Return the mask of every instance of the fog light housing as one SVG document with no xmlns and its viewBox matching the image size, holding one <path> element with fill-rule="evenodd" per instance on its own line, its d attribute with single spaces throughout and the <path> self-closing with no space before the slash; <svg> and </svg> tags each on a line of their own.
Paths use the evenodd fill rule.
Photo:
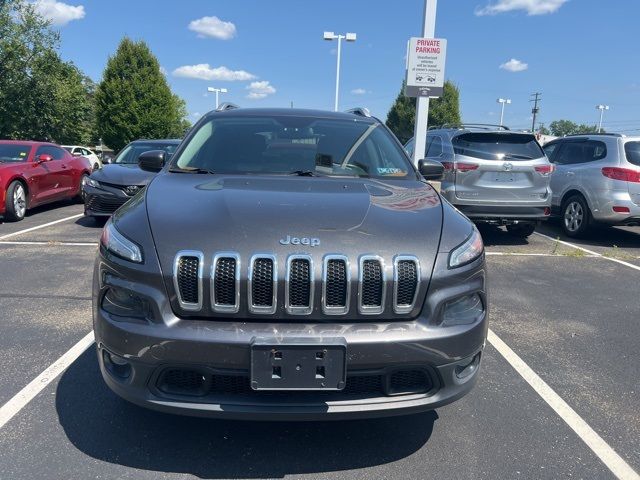
<svg viewBox="0 0 640 480">
<path fill-rule="evenodd" d="M 103 349 L 102 352 L 102 357 L 105 368 L 111 375 L 119 379 L 124 380 L 130 377 L 132 368 L 130 363 L 123 358 L 113 354 Z"/>
<path fill-rule="evenodd" d="M 473 294 L 464 296 L 451 301 L 447 302 L 444 308 L 442 324 L 445 326 L 464 325 L 468 325 L 474 323 L 484 312 L 484 306 L 481 297 L 477 292 Z"/>
<path fill-rule="evenodd" d="M 468 364 L 464 365 L 457 365 L 455 368 L 455 375 L 458 379 L 462 380 L 471 376 L 477 371 L 480 361 L 481 353 L 477 353 L 473 358 Z"/>
<path fill-rule="evenodd" d="M 132 318 L 147 318 L 149 312 L 148 303 L 137 295 L 128 290 L 113 286 L 110 286 L 103 297 L 101 304 L 102 309 L 113 315 Z"/>
</svg>

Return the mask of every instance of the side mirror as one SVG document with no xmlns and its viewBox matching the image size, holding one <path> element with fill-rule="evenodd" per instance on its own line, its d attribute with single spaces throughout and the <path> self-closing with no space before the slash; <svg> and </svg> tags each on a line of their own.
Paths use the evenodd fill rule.
<svg viewBox="0 0 640 480">
<path fill-rule="evenodd" d="M 53 157 L 50 155 L 46 154 L 42 154 L 37 157 L 37 163 L 43 163 L 48 162 L 53 160 Z"/>
<path fill-rule="evenodd" d="M 142 153 L 138 158 L 138 164 L 141 169 L 145 171 L 154 172 L 159 172 L 164 166 L 165 162 L 165 158 L 166 152 L 163 150 L 153 150 Z"/>
<path fill-rule="evenodd" d="M 419 161 L 418 166 L 418 170 L 426 180 L 441 180 L 443 176 L 444 172 L 444 166 L 439 162 L 434 160 L 424 159 Z"/>
</svg>

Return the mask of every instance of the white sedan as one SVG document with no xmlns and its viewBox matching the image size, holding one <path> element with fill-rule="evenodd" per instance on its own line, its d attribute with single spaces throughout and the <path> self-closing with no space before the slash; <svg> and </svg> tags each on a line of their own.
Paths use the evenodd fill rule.
<svg viewBox="0 0 640 480">
<path fill-rule="evenodd" d="M 90 161 L 92 169 L 94 171 L 102 168 L 102 162 L 98 156 L 93 151 L 88 148 L 83 146 L 63 145 L 63 148 L 67 150 L 70 153 L 75 156 L 82 156 L 86 158 Z"/>
</svg>

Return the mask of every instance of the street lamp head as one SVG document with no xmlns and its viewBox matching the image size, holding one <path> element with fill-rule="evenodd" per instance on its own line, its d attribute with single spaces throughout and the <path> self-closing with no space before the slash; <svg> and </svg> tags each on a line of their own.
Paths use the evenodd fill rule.
<svg viewBox="0 0 640 480">
<path fill-rule="evenodd" d="M 336 37 L 336 35 L 332 32 L 325 31 L 323 35 L 324 40 L 331 41 L 335 39 Z"/>
<path fill-rule="evenodd" d="M 229 91 L 225 88 L 220 88 L 220 92 L 222 93 L 226 93 Z"/>
<path fill-rule="evenodd" d="M 346 33 L 345 39 L 349 42 L 352 42 L 356 41 L 357 35 L 356 37 L 356 33 Z"/>
<path fill-rule="evenodd" d="M 216 90 L 216 89 L 212 87 L 208 87 L 207 90 L 209 92 L 215 92 Z"/>
<path fill-rule="evenodd" d="M 509 104 L 511 104 L 511 99 L 506 99 L 506 103 Z"/>
<path fill-rule="evenodd" d="M 609 106 L 607 105 L 599 104 L 601 105 L 596 105 L 596 109 L 601 110 L 609 110 Z"/>
</svg>

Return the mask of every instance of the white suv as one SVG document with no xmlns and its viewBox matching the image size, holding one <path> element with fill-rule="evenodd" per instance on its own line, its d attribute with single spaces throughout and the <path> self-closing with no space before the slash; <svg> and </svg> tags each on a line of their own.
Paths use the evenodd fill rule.
<svg viewBox="0 0 640 480">
<path fill-rule="evenodd" d="M 86 158 L 90 161 L 91 166 L 94 171 L 102 168 L 102 162 L 98 156 L 94 152 L 88 148 L 83 146 L 77 146 L 63 145 L 62 147 L 70 153 L 75 156 L 82 156 Z"/>
</svg>

